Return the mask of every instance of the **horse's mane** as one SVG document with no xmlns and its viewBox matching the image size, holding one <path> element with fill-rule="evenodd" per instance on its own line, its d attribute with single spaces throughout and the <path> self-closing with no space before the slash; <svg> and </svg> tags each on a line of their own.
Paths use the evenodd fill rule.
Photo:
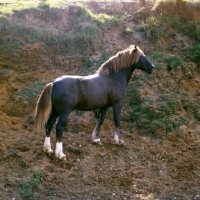
<svg viewBox="0 0 200 200">
<path fill-rule="evenodd" d="M 127 68 L 134 64 L 135 63 L 137 63 L 140 57 L 140 56 L 144 54 L 142 50 L 139 47 L 131 45 L 130 47 L 124 50 L 119 52 L 114 56 L 112 57 L 101 65 L 99 69 L 96 72 L 96 73 L 105 75 L 109 75 L 111 69 L 112 70 L 115 72 L 119 72 L 118 71 L 123 68 Z"/>
</svg>

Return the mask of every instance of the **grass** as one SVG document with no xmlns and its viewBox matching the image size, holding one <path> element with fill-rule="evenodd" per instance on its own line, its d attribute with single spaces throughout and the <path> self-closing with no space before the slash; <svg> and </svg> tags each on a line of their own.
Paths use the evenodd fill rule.
<svg viewBox="0 0 200 200">
<path fill-rule="evenodd" d="M 187 125 L 188 118 L 184 115 L 180 115 L 180 113 L 183 109 L 182 99 L 186 98 L 184 95 L 172 92 L 165 94 L 157 94 L 157 100 L 154 100 L 147 96 L 145 98 L 141 95 L 139 91 L 147 86 L 144 84 L 149 80 L 141 81 L 141 78 L 137 79 L 131 82 L 128 88 L 127 95 L 124 106 L 122 115 L 126 115 L 121 117 L 125 120 L 132 123 L 134 127 L 143 132 L 143 134 L 158 138 L 166 135 L 170 132 L 177 129 L 182 125 Z M 194 117 L 198 118 L 197 116 L 198 110 L 195 106 L 195 104 L 191 107 L 191 111 Z"/>
<path fill-rule="evenodd" d="M 170 71 L 173 69 L 177 68 L 179 66 L 183 66 L 181 67 L 187 68 L 187 64 L 186 63 L 180 55 L 176 55 L 174 56 L 169 56 L 164 58 L 166 59 L 164 59 L 167 64 L 167 70 Z"/>
<path fill-rule="evenodd" d="M 0 40 L 0 52 L 8 52 L 12 50 L 13 49 L 15 49 L 19 47 L 19 41 L 17 39 L 8 37 L 9 38 L 1 39 Z"/>
<path fill-rule="evenodd" d="M 152 42 L 154 42 L 158 40 L 160 38 L 164 36 L 166 27 L 161 23 L 160 18 L 159 16 L 151 16 L 147 18 L 147 22 L 138 28 L 138 31 L 146 33 L 145 34 L 146 38 Z"/>
<path fill-rule="evenodd" d="M 24 167 L 25 167 L 26 169 L 27 165 L 22 159 L 21 156 L 19 156 L 16 152 L 12 150 L 10 153 L 10 156 L 12 156 L 18 164 L 19 166 Z"/>
<path fill-rule="evenodd" d="M 165 56 L 163 54 L 155 52 L 156 53 L 151 54 L 149 57 L 149 58 L 156 67 L 156 68 L 160 69 L 164 67 L 165 65 L 166 67 Z"/>
<path fill-rule="evenodd" d="M 69 30 L 65 30 L 58 34 L 47 28 L 34 26 L 25 23 L 21 24 L 20 23 L 16 24 L 11 19 L 4 17 L 0 19 L 0 30 L 1 28 L 0 39 L 1 43 L 0 47 L 0 51 L 9 51 L 15 49 L 19 47 L 19 41 L 23 38 L 27 43 L 33 44 L 39 42 L 44 42 L 48 46 L 53 48 L 57 52 L 65 53 L 70 54 L 75 54 L 79 53 L 87 55 L 91 48 L 97 49 L 99 45 L 98 37 L 101 31 L 101 28 L 106 27 L 104 26 L 110 27 L 118 25 L 120 22 L 119 18 L 110 15 L 99 13 L 101 14 L 95 14 L 84 5 L 82 4 L 73 5 L 80 11 L 77 15 L 69 18 Z M 51 10 L 50 6 L 46 6 L 47 2 L 43 2 L 42 8 L 35 8 L 29 11 L 31 12 L 35 12 L 39 11 L 40 13 L 41 20 L 47 19 L 51 14 Z M 67 3 L 65 9 L 59 8 L 61 12 L 66 12 L 66 9 L 69 9 L 68 12 L 70 12 L 70 7 Z M 27 6 L 26 8 L 32 8 Z M 23 0 L 22 4 L 25 2 Z M 22 8 L 20 6 L 19 10 Z M 43 8 L 45 5 L 45 9 Z"/>
<path fill-rule="evenodd" d="M 12 14 L 15 12 L 13 11 L 18 11 L 26 9 L 35 8 L 37 8 L 39 4 L 40 1 L 38 0 L 32 0 L 24 1 L 26 0 L 22 1 L 12 0 L 7 1 L 3 0 L 2 2 L 1 0 L 0 7 L 0 16 L 5 16 L 7 14 Z"/>
<path fill-rule="evenodd" d="M 196 122 L 200 121 L 200 107 L 198 103 L 195 99 L 190 99 L 190 95 L 182 93 L 178 91 L 174 92 L 174 91 L 167 90 L 167 93 L 157 91 L 156 98 L 152 98 L 151 93 L 143 96 L 143 92 L 139 91 L 149 90 L 151 86 L 149 85 L 147 76 L 140 74 L 138 74 L 133 77 L 135 78 L 129 84 L 127 94 L 124 105 L 122 115 L 122 119 L 131 123 L 130 132 L 134 126 L 134 128 L 141 131 L 143 135 L 147 135 L 158 138 L 166 136 L 171 132 L 177 129 L 182 125 L 186 125 L 187 126 L 192 116 Z M 151 60 L 154 60 L 158 63 L 162 63 L 163 66 L 169 65 L 172 69 L 170 70 L 176 69 L 177 66 L 185 64 L 180 56 L 168 57 L 161 54 L 156 53 L 151 56 Z M 161 73 L 163 73 L 163 67 Z"/>
<path fill-rule="evenodd" d="M 160 68 L 159 69 L 166 67 L 167 71 L 170 71 L 177 68 L 179 66 L 181 66 L 184 72 L 185 72 L 190 69 L 189 68 L 186 61 L 184 60 L 183 56 L 177 54 L 176 56 L 176 54 L 172 56 L 167 56 L 160 53 L 156 53 L 155 51 L 155 53 L 149 56 L 150 60 L 155 64 L 156 68 Z"/>
<path fill-rule="evenodd" d="M 200 44 L 198 43 L 197 43 L 192 46 L 190 48 L 188 54 L 189 52 L 189 58 L 193 61 L 198 64 L 198 68 L 200 69 Z"/>
<path fill-rule="evenodd" d="M 36 82 L 34 83 L 29 86 L 22 87 L 22 88 L 14 94 L 19 95 L 19 97 L 23 98 L 22 99 L 27 101 L 29 105 L 30 104 L 33 103 L 35 99 L 39 96 L 42 90 L 45 85 L 43 82 Z"/>
<path fill-rule="evenodd" d="M 40 170 L 36 172 L 31 175 L 30 179 L 24 179 L 22 183 L 22 185 L 20 191 L 21 195 L 26 198 L 37 199 L 38 195 L 39 194 L 34 193 L 35 189 L 39 187 L 40 184 L 44 181 L 45 175 L 43 171 L 44 170 Z M 35 197 L 37 198 L 34 198 Z"/>
<path fill-rule="evenodd" d="M 171 28 L 183 34 L 188 36 L 192 39 L 196 41 L 200 41 L 200 23 L 194 17 L 194 11 L 198 12 L 200 8 L 200 4 L 198 1 L 172 0 L 167 1 L 161 0 L 157 0 L 153 8 L 153 9 L 157 10 L 157 14 L 153 16 L 149 16 L 147 19 L 146 23 L 142 25 L 139 29 L 139 31 L 145 32 L 146 36 L 150 41 L 154 42 L 161 38 L 162 37 L 164 37 L 167 32 L 166 30 Z"/>
</svg>

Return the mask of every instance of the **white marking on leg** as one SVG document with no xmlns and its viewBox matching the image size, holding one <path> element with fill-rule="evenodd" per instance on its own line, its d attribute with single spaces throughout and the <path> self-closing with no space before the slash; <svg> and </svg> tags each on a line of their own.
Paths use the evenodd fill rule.
<svg viewBox="0 0 200 200">
<path fill-rule="evenodd" d="M 45 139 L 44 146 L 44 151 L 50 154 L 54 152 L 53 151 L 51 148 L 50 137 L 46 137 Z"/>
<path fill-rule="evenodd" d="M 94 139 L 93 142 L 95 143 L 99 143 L 100 142 L 100 138 L 96 139 Z"/>
<path fill-rule="evenodd" d="M 118 144 L 119 144 L 119 138 L 118 134 L 115 133 L 114 138 L 115 143 Z"/>
<path fill-rule="evenodd" d="M 119 128 L 115 128 L 115 133 L 114 137 L 115 143 L 120 145 L 124 144 L 124 140 L 120 138 L 120 132 Z"/>
<path fill-rule="evenodd" d="M 62 142 L 57 142 L 56 145 L 55 156 L 60 159 L 65 159 L 66 155 L 63 153 L 63 149 Z"/>
<path fill-rule="evenodd" d="M 94 143 L 100 143 L 100 138 L 97 137 L 97 131 L 95 129 L 92 134 L 92 139 Z"/>
</svg>

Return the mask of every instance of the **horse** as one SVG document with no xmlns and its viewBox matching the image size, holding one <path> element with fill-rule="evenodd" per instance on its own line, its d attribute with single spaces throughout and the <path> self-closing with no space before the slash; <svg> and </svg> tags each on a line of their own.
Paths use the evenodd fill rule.
<svg viewBox="0 0 200 200">
<path fill-rule="evenodd" d="M 98 70 L 94 74 L 86 76 L 80 76 L 64 75 L 55 79 L 54 81 L 47 84 L 44 88 L 38 99 L 35 111 L 35 119 L 34 123 L 37 130 L 39 130 L 46 127 L 46 135 L 44 143 L 44 151 L 50 154 L 53 152 L 50 141 L 50 133 L 57 118 L 58 120 L 56 127 L 56 141 L 55 156 L 59 159 L 64 159 L 67 157 L 63 152 L 62 135 L 70 114 L 73 110 L 88 111 L 99 109 L 97 123 L 92 134 L 92 143 L 101 144 L 100 138 L 99 136 L 100 128 L 104 121 L 106 113 L 109 107 L 113 108 L 114 123 L 115 127 L 114 132 L 114 140 L 116 144 L 123 145 L 124 141 L 120 134 L 120 114 L 126 94 L 127 86 L 132 74 L 135 69 L 139 69 L 151 74 L 154 66 L 148 59 L 142 50 L 137 45 L 132 45 L 126 49 L 117 53 L 102 64 Z"/>
</svg>

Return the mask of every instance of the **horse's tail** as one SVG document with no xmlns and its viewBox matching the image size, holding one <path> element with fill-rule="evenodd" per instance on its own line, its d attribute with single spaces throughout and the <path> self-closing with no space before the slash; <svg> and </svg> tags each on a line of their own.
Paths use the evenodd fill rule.
<svg viewBox="0 0 200 200">
<path fill-rule="evenodd" d="M 48 119 L 51 113 L 52 109 L 51 94 L 53 85 L 52 83 L 48 83 L 44 88 L 37 102 L 36 108 L 35 111 L 35 119 L 34 124 L 37 131 L 38 131 L 45 127 L 44 126 Z"/>
</svg>

